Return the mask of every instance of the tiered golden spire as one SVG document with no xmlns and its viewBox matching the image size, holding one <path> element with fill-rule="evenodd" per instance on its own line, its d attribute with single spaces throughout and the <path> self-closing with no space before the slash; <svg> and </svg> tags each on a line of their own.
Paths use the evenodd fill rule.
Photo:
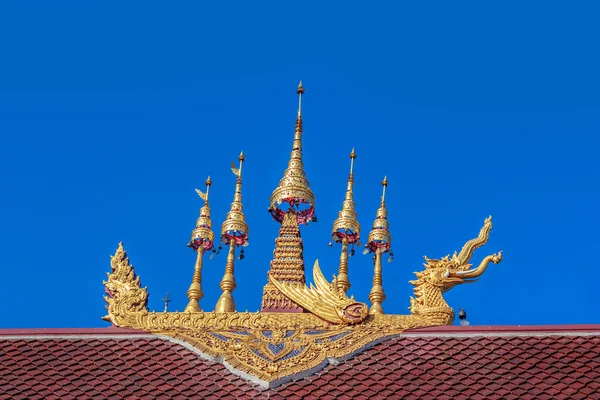
<svg viewBox="0 0 600 400">
<path fill-rule="evenodd" d="M 303 131 L 302 110 L 302 96 L 305 91 L 300 80 L 297 91 L 299 98 L 298 114 L 296 122 L 293 146 L 288 165 L 283 177 L 280 181 L 278 186 L 271 195 L 269 212 L 271 213 L 274 219 L 281 223 L 287 213 L 287 209 L 280 208 L 282 203 L 286 203 L 292 208 L 296 207 L 296 211 L 297 219 L 299 224 L 304 224 L 311 221 L 316 222 L 316 218 L 314 214 L 315 200 L 303 168 L 302 155 L 302 135 Z"/>
<path fill-rule="evenodd" d="M 386 189 L 388 184 L 387 177 L 382 180 L 383 192 L 380 206 L 377 212 L 373 227 L 368 236 L 368 242 L 365 246 L 365 250 L 362 254 L 371 253 L 375 253 L 374 258 L 374 274 L 372 288 L 368 297 L 372 305 L 369 311 L 370 314 L 384 314 L 382 304 L 386 297 L 382 285 L 382 253 L 390 252 L 389 262 L 392 260 L 393 254 L 391 251 L 391 245 L 392 237 L 389 231 L 389 223 L 387 219 L 387 211 L 385 203 L 385 199 Z"/>
<path fill-rule="evenodd" d="M 232 293 L 236 286 L 234 275 L 235 247 L 240 246 L 248 246 L 248 226 L 245 221 L 244 215 L 242 211 L 242 165 L 245 158 L 242 151 L 239 157 L 239 169 L 232 163 L 232 172 L 237 176 L 234 200 L 231 204 L 230 209 L 221 228 L 221 240 L 222 244 L 229 245 L 229 249 L 226 264 L 225 273 L 221 281 L 220 286 L 222 290 L 222 294 L 218 300 L 215 309 L 216 312 L 231 312 L 235 311 L 235 304 Z M 244 258 L 243 247 L 239 256 L 240 260 Z"/>
<path fill-rule="evenodd" d="M 209 175 L 206 181 L 206 192 L 204 193 L 196 188 L 196 192 L 204 202 L 203 206 L 200 210 L 200 215 L 196 222 L 196 226 L 192 233 L 190 243 L 187 245 L 197 252 L 196 260 L 192 282 L 187 292 L 189 302 L 184 311 L 185 312 L 200 312 L 199 302 L 203 296 L 201 284 L 202 276 L 202 266 L 204 253 L 213 249 L 214 239 L 214 234 L 212 230 L 211 212 L 209 206 L 208 196 L 210 187 L 212 183 Z"/>
<path fill-rule="evenodd" d="M 304 171 L 302 159 L 302 96 L 305 92 L 301 80 L 296 91 L 299 97 L 298 113 L 296 121 L 293 145 L 288 166 L 278 186 L 271 195 L 269 211 L 275 220 L 282 224 L 268 275 L 268 281 L 263 290 L 262 307 L 262 312 L 304 312 L 303 308 L 283 295 L 273 284 L 273 280 L 283 281 L 300 285 L 305 285 L 305 275 L 303 257 L 303 246 L 299 228 L 299 224 L 317 221 L 314 212 L 315 199 Z M 283 208 L 282 203 L 287 203 L 289 207 Z"/>
<path fill-rule="evenodd" d="M 353 200 L 353 191 L 354 177 L 353 170 L 355 157 L 357 156 L 353 148 L 350 154 L 351 161 L 346 193 L 341 209 L 338 214 L 338 218 L 333 222 L 332 237 L 332 241 L 342 244 L 337 280 L 337 290 L 344 293 L 351 287 L 348 274 L 348 246 L 355 244 L 359 246 L 360 232 L 360 225 L 357 220 L 357 214 L 355 211 L 355 204 Z M 354 253 L 354 248 L 352 248 L 351 255 Z"/>
</svg>

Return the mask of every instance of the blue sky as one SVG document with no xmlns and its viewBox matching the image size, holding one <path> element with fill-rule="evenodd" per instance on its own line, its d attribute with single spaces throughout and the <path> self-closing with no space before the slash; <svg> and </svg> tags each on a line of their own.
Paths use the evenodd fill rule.
<svg viewBox="0 0 600 400">
<path fill-rule="evenodd" d="M 423 254 L 435 259 L 457 250 L 478 232 L 486 216 L 494 215 L 490 243 L 476 252 L 472 262 L 503 249 L 504 262 L 491 266 L 477 283 L 455 288 L 445 296 L 451 307 L 466 309 L 472 325 L 599 323 L 596 269 L 598 226 L 600 101 L 598 4 L 591 2 L 505 2 L 492 5 L 473 2 L 450 3 L 279 2 L 211 3 L 189 2 L 4 2 L 0 3 L 0 171 L 1 255 L 0 302 L 6 307 L 1 327 L 104 327 L 103 281 L 118 242 L 123 241 L 142 283 L 150 289 L 150 308 L 160 310 L 166 291 L 173 298 L 172 309 L 183 310 L 196 256 L 186 246 L 202 203 L 193 190 L 212 175 L 211 203 L 216 234 L 232 200 L 235 180 L 228 166 L 244 150 L 244 209 L 251 233 L 245 259 L 237 263 L 235 299 L 239 311 L 258 309 L 279 225 L 267 213 L 269 197 L 281 177 L 291 149 L 297 101 L 295 86 L 304 80 L 304 157 L 307 175 L 317 199 L 318 223 L 302 229 L 308 275 L 316 257 L 328 278 L 337 270 L 339 247 L 328 248 L 331 227 L 343 200 L 351 148 L 356 148 L 356 204 L 365 239 L 379 203 L 381 178 L 389 176 L 388 205 L 395 258 L 384 266 L 385 309 L 387 313 L 407 314 L 414 270 L 420 270 Z M 204 265 L 202 309 L 214 309 L 226 258 L 224 253 Z M 370 258 L 358 254 L 350 260 L 351 293 L 366 302 L 372 275 Z"/>
</svg>

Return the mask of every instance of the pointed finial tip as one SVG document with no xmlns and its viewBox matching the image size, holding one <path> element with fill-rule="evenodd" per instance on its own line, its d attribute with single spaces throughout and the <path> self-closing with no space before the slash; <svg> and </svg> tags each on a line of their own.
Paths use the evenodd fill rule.
<svg viewBox="0 0 600 400">
<path fill-rule="evenodd" d="M 245 159 L 245 155 L 244 157 L 243 151 L 241 151 L 239 157 L 238 156 L 239 161 L 244 161 Z"/>
<path fill-rule="evenodd" d="M 305 89 L 303 87 L 302 81 L 301 79 L 298 85 L 297 91 L 297 95 L 298 94 L 300 95 L 304 93 L 305 91 Z"/>
<path fill-rule="evenodd" d="M 387 186 L 388 184 L 387 176 L 384 176 L 384 178 L 381 184 L 384 186 Z"/>
<path fill-rule="evenodd" d="M 211 186 L 212 184 L 212 183 L 211 179 L 210 174 L 207 178 L 206 182 L 205 182 L 207 186 Z"/>
<path fill-rule="evenodd" d="M 354 159 L 358 156 L 356 156 L 355 150 L 353 147 L 352 150 L 350 154 L 350 158 L 353 159 Z"/>
</svg>

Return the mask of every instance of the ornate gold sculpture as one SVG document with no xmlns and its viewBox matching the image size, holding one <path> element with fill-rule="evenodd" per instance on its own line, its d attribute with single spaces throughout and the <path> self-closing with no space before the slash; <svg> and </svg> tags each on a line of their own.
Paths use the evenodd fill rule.
<svg viewBox="0 0 600 400">
<path fill-rule="evenodd" d="M 141 287 L 140 278 L 136 275 L 132 265 L 130 263 L 121 241 L 114 256 L 111 256 L 111 272 L 107 274 L 108 280 L 103 282 L 107 296 L 104 296 L 107 306 L 108 315 L 102 318 L 107 321 L 111 321 L 116 325 L 119 318 L 126 318 L 137 313 L 147 311 L 147 306 L 148 296 L 147 289 Z"/>
<path fill-rule="evenodd" d="M 235 287 L 234 271 L 235 247 L 248 245 L 248 227 L 244 219 L 241 194 L 243 154 L 239 157 L 240 165 L 231 169 L 237 177 L 234 199 L 221 230 L 221 243 L 229 246 L 226 268 L 221 284 L 222 293 L 214 312 L 201 312 L 198 303 L 202 296 L 201 282 L 202 254 L 212 248 L 213 236 L 208 205 L 209 178 L 206 193 L 197 192 L 205 200 L 190 244 L 198 253 L 192 284 L 188 291 L 189 303 L 184 312 L 150 312 L 147 308 L 147 294 L 128 259 L 121 243 L 111 261 L 111 271 L 105 284 L 108 315 L 103 318 L 117 326 L 141 329 L 183 340 L 207 355 L 221 360 L 243 376 L 251 375 L 267 386 L 272 387 L 294 378 L 297 374 L 322 368 L 330 359 L 347 357 L 373 343 L 398 334 L 407 329 L 453 323 L 454 313 L 443 298 L 443 293 L 461 283 L 480 276 L 491 263 L 499 263 L 502 259 L 502 252 L 485 257 L 478 267 L 471 269 L 470 260 L 475 250 L 487 242 L 492 225 L 491 218 L 486 219 L 478 237 L 467 242 L 459 253 L 439 259 L 425 258 L 425 270 L 416 273 L 417 279 L 410 282 L 415 288 L 410 307 L 411 315 L 388 315 L 383 313 L 382 255 L 389 252 L 392 259 L 391 242 L 385 197 L 387 179 L 382 180 L 383 196 L 364 251 L 373 255 L 374 267 L 373 285 L 369 297 L 371 308 L 345 295 L 350 285 L 347 268 L 348 246 L 358 244 L 360 226 L 357 222 L 353 199 L 353 162 L 356 155 L 351 152 L 351 167 L 345 199 L 333 229 L 332 239 L 343 244 L 338 276 L 328 283 L 316 262 L 313 269 L 314 286 L 307 287 L 305 281 L 302 240 L 299 225 L 314 219 L 314 197 L 303 172 L 301 145 L 302 122 L 299 108 L 293 151 L 284 177 L 273 194 L 269 211 L 281 225 L 262 300 L 262 313 L 236 313 L 232 293 Z M 284 202 L 288 203 L 288 210 L 277 208 Z M 300 83 L 298 90 L 301 100 L 304 89 Z"/>
<path fill-rule="evenodd" d="M 339 291 L 337 279 L 335 275 L 332 283 L 327 282 L 322 273 L 319 266 L 318 261 L 316 261 L 313 270 L 313 279 L 316 286 L 300 286 L 294 283 L 280 282 L 273 280 L 273 284 L 287 297 L 299 304 L 306 310 L 326 321 L 338 324 L 355 324 L 364 320 L 368 313 L 368 308 L 365 304 L 354 301 L 354 297 L 348 298 L 344 291 Z"/>
<path fill-rule="evenodd" d="M 443 293 L 460 284 L 470 279 L 479 277 L 485 270 L 490 263 L 498 264 L 502 259 L 502 252 L 485 257 L 477 268 L 471 269 L 472 264 L 468 264 L 475 249 L 481 246 L 487 242 L 492 225 L 491 216 L 486 219 L 478 237 L 467 242 L 459 254 L 454 253 L 451 259 L 449 255 L 438 259 L 430 259 L 425 256 L 424 271 L 416 272 L 417 280 L 409 282 L 415 286 L 414 290 L 415 298 L 411 297 L 410 312 L 416 316 L 423 316 L 434 321 L 439 321 L 440 325 L 451 323 L 454 319 L 454 312 L 447 304 L 443 298 Z"/>
</svg>

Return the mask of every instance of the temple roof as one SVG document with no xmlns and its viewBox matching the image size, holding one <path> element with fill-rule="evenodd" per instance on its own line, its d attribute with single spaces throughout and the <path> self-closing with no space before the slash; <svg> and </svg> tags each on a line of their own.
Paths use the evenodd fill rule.
<svg viewBox="0 0 600 400">
<path fill-rule="evenodd" d="M 55 396 L 62 399 L 117 396 L 121 398 L 154 398 L 165 396 L 172 398 L 299 398 L 308 396 L 326 399 L 399 397 L 448 399 L 460 397 L 474 399 L 548 398 L 557 399 L 592 398 L 600 393 L 600 325 L 572 325 L 568 326 L 492 327 L 467 327 L 445 326 L 409 330 L 341 360 L 330 360 L 326 367 L 313 373 L 300 373 L 292 381 L 271 389 L 265 388 L 230 371 L 227 366 L 199 352 L 196 348 L 175 339 L 138 330 L 117 328 L 81 329 L 20 329 L 0 330 L 0 398 L 51 398 Z"/>
</svg>

